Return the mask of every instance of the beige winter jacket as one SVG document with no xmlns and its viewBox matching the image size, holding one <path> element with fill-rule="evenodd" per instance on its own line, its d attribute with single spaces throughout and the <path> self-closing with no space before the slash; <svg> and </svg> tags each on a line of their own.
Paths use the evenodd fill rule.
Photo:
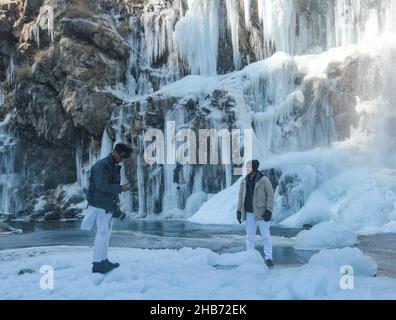
<svg viewBox="0 0 396 320">
<path fill-rule="evenodd" d="M 274 200 L 274 191 L 272 185 L 270 181 L 267 177 L 263 176 L 255 185 L 255 190 L 253 196 L 253 207 L 257 222 L 258 221 L 264 220 L 262 217 L 266 210 L 273 212 Z M 242 214 L 242 221 L 246 221 L 246 215 L 244 203 L 246 195 L 246 178 L 241 183 L 239 193 L 237 211 L 240 211 Z"/>
</svg>

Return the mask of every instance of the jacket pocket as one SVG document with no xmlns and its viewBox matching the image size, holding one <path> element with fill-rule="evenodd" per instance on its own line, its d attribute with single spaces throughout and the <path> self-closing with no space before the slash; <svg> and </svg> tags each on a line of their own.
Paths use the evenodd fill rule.
<svg viewBox="0 0 396 320">
<path fill-rule="evenodd" d="M 255 193 L 254 196 L 254 200 L 257 207 L 262 207 L 266 205 L 266 199 L 265 192 L 263 184 L 260 184 L 257 188 Z"/>
<path fill-rule="evenodd" d="M 266 206 L 266 201 L 264 200 L 256 200 L 255 205 L 256 203 L 256 207 L 261 208 Z"/>
</svg>

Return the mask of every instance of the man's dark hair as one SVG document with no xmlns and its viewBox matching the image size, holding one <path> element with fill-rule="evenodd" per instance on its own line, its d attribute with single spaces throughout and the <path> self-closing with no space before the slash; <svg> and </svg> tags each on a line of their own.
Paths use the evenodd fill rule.
<svg viewBox="0 0 396 320">
<path fill-rule="evenodd" d="M 126 159 L 130 158 L 131 154 L 132 151 L 130 147 L 125 144 L 121 143 L 120 143 L 115 146 L 114 151 L 117 151 L 118 154 L 121 155 L 123 154 L 122 158 Z"/>
</svg>

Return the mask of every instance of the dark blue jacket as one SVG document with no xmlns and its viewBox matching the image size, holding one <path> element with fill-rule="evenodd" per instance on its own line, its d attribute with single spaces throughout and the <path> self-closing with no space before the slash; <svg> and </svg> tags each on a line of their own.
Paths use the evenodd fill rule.
<svg viewBox="0 0 396 320">
<path fill-rule="evenodd" d="M 106 158 L 102 159 L 92 166 L 89 181 L 89 185 L 87 195 L 88 204 L 94 207 L 101 208 L 107 211 L 115 212 L 119 201 L 118 197 L 122 190 L 120 183 L 120 166 L 117 166 L 113 159 L 111 153 Z"/>
</svg>

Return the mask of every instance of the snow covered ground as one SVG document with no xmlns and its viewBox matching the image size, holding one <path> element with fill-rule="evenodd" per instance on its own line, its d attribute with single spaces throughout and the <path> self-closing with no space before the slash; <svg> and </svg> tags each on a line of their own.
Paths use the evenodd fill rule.
<svg viewBox="0 0 396 320">
<path fill-rule="evenodd" d="M 325 250 L 313 256 L 307 265 L 294 268 L 276 268 L 272 270 L 267 269 L 259 252 L 243 252 L 232 254 L 218 254 L 208 249 L 154 250 L 115 248 L 110 249 L 110 259 L 121 263 L 121 267 L 107 275 L 92 275 L 90 268 L 91 249 L 87 247 L 39 247 L 26 249 L 0 251 L 0 299 L 396 299 L 396 279 L 374 277 L 377 267 L 373 259 L 363 255 L 359 249 L 351 248 Z M 51 266 L 53 270 L 53 289 L 41 289 L 40 284 L 50 284 L 48 269 L 39 269 L 43 266 Z M 341 274 L 340 271 L 353 270 L 353 278 Z"/>
</svg>

